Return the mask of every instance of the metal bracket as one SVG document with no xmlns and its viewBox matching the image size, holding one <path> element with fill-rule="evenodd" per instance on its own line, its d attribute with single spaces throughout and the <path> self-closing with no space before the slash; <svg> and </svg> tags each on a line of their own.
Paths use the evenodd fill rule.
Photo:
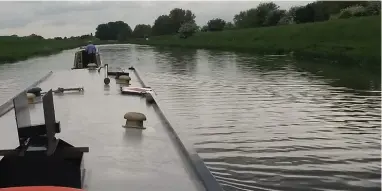
<svg viewBox="0 0 382 191">
<path fill-rule="evenodd" d="M 43 97 L 43 106 L 45 122 L 46 131 L 47 143 L 47 155 L 49 156 L 53 154 L 58 144 L 58 140 L 55 137 L 56 132 L 55 131 L 55 123 L 56 123 L 54 106 L 53 99 L 52 89 L 50 89 Z"/>
<path fill-rule="evenodd" d="M 31 125 L 30 114 L 26 94 L 26 90 L 22 92 L 13 99 L 17 128 L 20 146 L 13 150 L 0 150 L 0 156 L 4 156 L 13 155 L 23 156 L 30 150 L 34 150 L 45 151 L 46 156 L 57 155 L 64 155 L 72 153 L 74 157 L 79 152 L 88 152 L 90 148 L 86 147 L 82 148 L 83 147 L 78 148 L 74 147 L 61 149 L 57 154 L 55 152 L 57 148 L 59 143 L 64 141 L 60 140 L 55 137 L 55 134 L 61 132 L 60 126 L 60 122 L 56 122 L 55 116 L 55 112 L 53 100 L 53 92 L 51 88 L 42 98 L 45 124 Z"/>
</svg>

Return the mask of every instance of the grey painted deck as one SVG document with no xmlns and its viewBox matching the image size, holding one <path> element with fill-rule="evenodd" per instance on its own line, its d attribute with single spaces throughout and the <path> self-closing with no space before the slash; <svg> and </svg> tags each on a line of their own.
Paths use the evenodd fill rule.
<svg viewBox="0 0 382 191">
<path fill-rule="evenodd" d="M 56 136 L 78 147 L 85 146 L 90 147 L 90 152 L 85 154 L 85 167 L 87 171 L 85 180 L 86 190 L 93 191 L 145 190 L 166 191 L 185 191 L 204 190 L 202 185 L 183 156 L 170 137 L 164 123 L 155 111 L 152 106 L 146 104 L 145 99 L 137 96 L 121 95 L 119 91 L 119 86 L 112 77 L 108 88 L 103 85 L 104 69 L 100 72 L 84 70 L 74 70 L 55 73 L 45 81 L 39 85 L 44 91 L 61 87 L 67 88 L 76 87 L 84 87 L 85 91 L 81 93 L 70 92 L 54 96 L 56 115 L 56 120 L 61 122 L 62 132 Z M 12 149 L 18 145 L 14 112 L 12 110 L 0 118 L 0 149 Z M 142 112 L 148 117 L 144 124 L 147 129 L 142 131 L 133 129 L 127 130 L 121 127 L 125 122 L 123 115 L 129 111 Z M 43 123 L 42 103 L 30 105 L 32 123 Z M 130 73 L 132 86 L 140 86 L 132 71 Z"/>
</svg>

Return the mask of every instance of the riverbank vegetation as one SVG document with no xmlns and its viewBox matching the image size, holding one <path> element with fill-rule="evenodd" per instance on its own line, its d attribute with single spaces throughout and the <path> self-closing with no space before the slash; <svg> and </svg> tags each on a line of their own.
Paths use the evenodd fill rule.
<svg viewBox="0 0 382 191">
<path fill-rule="evenodd" d="M 152 26 L 145 24 L 139 24 L 135 26 L 134 31 L 126 22 L 119 21 L 104 23 L 97 26 L 95 36 L 101 40 L 118 40 L 123 41 L 127 39 L 138 38 L 144 38 L 153 36 L 172 35 L 177 35 L 184 38 L 186 33 L 191 36 L 193 33 L 229 30 L 240 30 L 248 28 L 256 28 L 285 25 L 289 25 L 320 22 L 332 20 L 353 18 L 367 16 L 380 15 L 381 7 L 381 1 L 317 1 L 303 6 L 298 6 L 292 7 L 288 10 L 282 10 L 279 6 L 272 2 L 264 3 L 260 3 L 257 7 L 242 11 L 234 16 L 232 21 L 225 21 L 219 18 L 213 18 L 207 22 L 204 26 L 196 26 L 195 21 L 196 16 L 189 10 L 184 10 L 180 8 L 175 8 L 170 11 L 168 15 L 161 15 L 157 17 Z M 182 25 L 188 25 L 189 30 L 181 30 Z"/>
<path fill-rule="evenodd" d="M 85 35 L 80 37 L 76 37 L 66 38 L 58 37 L 50 39 L 45 39 L 39 35 L 31 34 L 33 35 L 23 37 L 19 37 L 15 35 L 9 36 L 0 36 L 0 63 L 9 63 L 13 62 L 27 59 L 33 57 L 53 54 L 61 51 L 67 49 L 75 48 L 81 46 L 86 45 L 87 41 L 94 40 L 96 44 L 98 41 L 89 35 Z"/>
<path fill-rule="evenodd" d="M 219 18 L 213 18 L 203 26 L 197 26 L 195 22 L 196 17 L 191 10 L 185 10 L 178 8 L 171 10 L 168 15 L 161 15 L 154 22 L 153 26 L 141 24 L 136 26 L 133 31 L 124 21 L 111 22 L 99 25 L 96 29 L 95 36 L 102 40 L 117 40 L 130 43 L 164 46 L 174 46 L 196 48 L 208 48 L 229 50 L 250 51 L 255 53 L 278 54 L 292 54 L 298 56 L 325 58 L 342 63 L 354 63 L 374 69 L 380 68 L 380 61 L 381 23 L 380 19 L 381 1 L 317 1 L 304 6 L 292 7 L 288 10 L 283 10 L 273 2 L 261 3 L 255 8 L 242 11 L 234 16 L 232 21 L 225 21 Z"/>
<path fill-rule="evenodd" d="M 324 22 L 307 24 L 257 28 L 216 32 L 196 33 L 191 37 L 186 39 L 182 39 L 174 35 L 151 37 L 148 41 L 144 39 L 131 39 L 129 43 L 169 46 L 230 50 L 246 51 L 255 53 L 270 54 L 292 54 L 296 56 L 303 57 L 326 58 L 326 59 L 337 60 L 344 64 L 356 63 L 371 69 L 379 69 L 381 52 L 380 43 L 380 28 L 381 18 L 376 16 L 342 20 L 336 20 Z"/>
</svg>

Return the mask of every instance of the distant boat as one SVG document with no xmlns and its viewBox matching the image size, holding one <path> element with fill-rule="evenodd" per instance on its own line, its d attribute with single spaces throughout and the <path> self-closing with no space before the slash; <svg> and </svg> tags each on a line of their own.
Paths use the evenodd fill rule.
<svg viewBox="0 0 382 191">
<path fill-rule="evenodd" d="M 98 51 L 96 52 L 95 56 L 96 57 L 92 59 L 96 61 L 94 62 L 89 62 L 90 59 L 89 56 L 84 48 L 85 47 L 80 47 L 80 50 L 76 51 L 74 59 L 74 63 L 72 69 L 76 69 L 93 68 L 98 68 L 100 67 L 102 63 L 101 62 L 100 55 Z"/>
</svg>

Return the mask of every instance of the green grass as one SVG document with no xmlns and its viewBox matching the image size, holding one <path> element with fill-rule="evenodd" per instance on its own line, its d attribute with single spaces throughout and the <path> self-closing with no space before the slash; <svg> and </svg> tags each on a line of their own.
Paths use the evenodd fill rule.
<svg viewBox="0 0 382 191">
<path fill-rule="evenodd" d="M 292 51 L 294 55 L 299 57 L 318 58 L 328 59 L 337 63 L 348 64 L 353 64 L 371 69 L 376 69 L 380 72 L 381 52 L 381 16 L 372 16 L 370 17 L 361 17 L 357 18 L 332 20 L 324 22 L 320 22 L 304 24 L 257 28 L 212 32 L 197 33 L 193 36 L 186 39 L 181 39 L 176 36 L 162 36 L 152 37 L 147 41 L 140 39 L 131 39 L 128 43 L 166 46 L 173 46 L 195 48 L 216 49 L 236 51 L 247 51 L 262 54 L 290 54 Z"/>
<path fill-rule="evenodd" d="M 9 63 L 27 59 L 32 57 L 48 55 L 57 53 L 63 50 L 68 49 L 75 48 L 81 46 L 86 45 L 87 40 L 46 40 L 38 39 L 27 37 L 0 36 L 0 63 Z"/>
</svg>

